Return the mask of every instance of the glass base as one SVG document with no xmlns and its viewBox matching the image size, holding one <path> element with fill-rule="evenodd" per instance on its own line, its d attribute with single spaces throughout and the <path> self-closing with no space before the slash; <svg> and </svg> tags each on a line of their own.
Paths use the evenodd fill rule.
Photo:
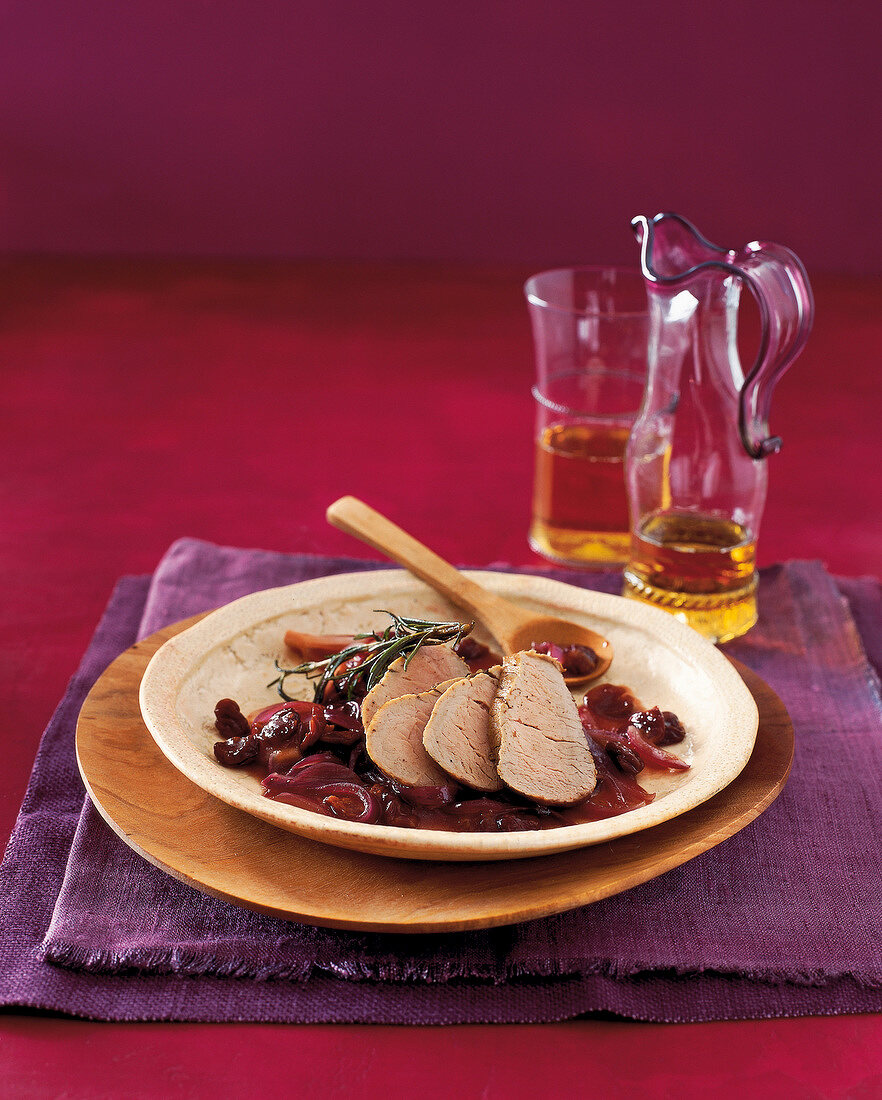
<svg viewBox="0 0 882 1100">
<path fill-rule="evenodd" d="M 627 598 L 636 599 L 667 611 L 715 643 L 725 642 L 745 634 L 757 621 L 756 576 L 744 587 L 722 593 L 704 594 L 692 594 L 660 588 L 642 580 L 626 568 L 624 575 L 623 595 Z"/>
<path fill-rule="evenodd" d="M 530 529 L 528 540 L 531 548 L 537 553 L 553 562 L 565 565 L 590 569 L 609 569 L 621 567 L 627 562 L 629 556 L 630 538 L 629 532 L 589 531 L 553 526 L 535 519 Z"/>
</svg>

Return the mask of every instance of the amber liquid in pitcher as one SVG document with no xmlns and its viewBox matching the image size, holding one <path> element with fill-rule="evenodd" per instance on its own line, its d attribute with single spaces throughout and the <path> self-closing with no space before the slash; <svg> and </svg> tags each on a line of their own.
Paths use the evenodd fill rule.
<svg viewBox="0 0 882 1100">
<path fill-rule="evenodd" d="M 633 540 L 630 560 L 624 574 L 624 595 L 662 607 L 713 641 L 724 642 L 745 633 L 756 621 L 755 539 L 744 527 L 733 521 L 716 517 L 681 513 L 657 513 L 647 518 Z"/>
<path fill-rule="evenodd" d="M 532 548 L 547 558 L 573 564 L 600 567 L 625 563 L 628 557 L 629 537 L 629 513 L 624 477 L 624 462 L 630 427 L 618 425 L 556 424 L 544 429 L 536 441 L 533 516 L 529 539 Z"/>
</svg>

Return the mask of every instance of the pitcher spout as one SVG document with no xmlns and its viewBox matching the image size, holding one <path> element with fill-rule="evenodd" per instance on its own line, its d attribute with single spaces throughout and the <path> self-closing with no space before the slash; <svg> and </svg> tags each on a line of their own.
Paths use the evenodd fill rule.
<svg viewBox="0 0 882 1100">
<path fill-rule="evenodd" d="M 719 248 L 701 235 L 694 225 L 680 215 L 668 212 L 657 214 L 651 219 L 641 214 L 632 219 L 631 226 L 641 247 L 641 268 L 645 279 L 653 284 L 673 285 L 689 280 L 700 270 L 710 265 L 737 275 L 732 262 L 737 253 Z"/>
</svg>

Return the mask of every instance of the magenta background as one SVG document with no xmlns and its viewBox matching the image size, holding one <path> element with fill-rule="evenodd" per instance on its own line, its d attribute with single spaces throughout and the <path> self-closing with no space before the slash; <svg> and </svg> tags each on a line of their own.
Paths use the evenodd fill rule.
<svg viewBox="0 0 882 1100">
<path fill-rule="evenodd" d="M 667 208 L 687 214 L 713 240 L 728 247 L 761 236 L 791 245 L 812 270 L 880 271 L 879 10 L 876 3 L 793 0 L 691 3 L 485 0 L 312 0 L 40 0 L 5 0 L 0 7 L 0 248 L 15 250 L 516 261 L 539 266 L 563 262 L 636 262 L 629 218 Z"/>
</svg>

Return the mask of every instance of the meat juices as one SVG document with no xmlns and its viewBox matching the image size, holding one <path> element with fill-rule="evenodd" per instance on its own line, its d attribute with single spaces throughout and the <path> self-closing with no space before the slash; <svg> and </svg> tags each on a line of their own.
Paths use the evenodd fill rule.
<svg viewBox="0 0 882 1100">
<path fill-rule="evenodd" d="M 560 664 L 550 657 L 531 651 L 523 651 L 504 658 L 498 691 L 490 707 L 490 731 L 495 742 L 498 776 L 512 789 L 541 804 L 558 806 L 574 804 L 588 797 L 596 786 L 597 772 L 575 702 L 564 681 Z"/>
<path fill-rule="evenodd" d="M 448 680 L 423 692 L 398 696 L 379 708 L 366 728 L 366 749 L 369 756 L 380 769 L 393 779 L 408 786 L 442 786 L 449 782 L 449 777 L 432 759 L 423 746 L 423 731 L 438 701 L 455 680 Z"/>
<path fill-rule="evenodd" d="M 447 645 L 439 644 L 420 648 L 413 654 L 405 669 L 405 658 L 401 657 L 395 660 L 381 680 L 367 694 L 361 704 L 362 721 L 366 729 L 380 708 L 393 699 L 403 695 L 423 692 L 442 682 L 467 676 L 471 673 L 467 664 Z"/>
<path fill-rule="evenodd" d="M 456 681 L 446 689 L 436 703 L 422 736 L 423 745 L 431 758 L 448 774 L 470 788 L 485 792 L 498 792 L 504 785 L 496 769 L 495 749 L 489 726 L 489 711 L 498 687 L 501 666 L 497 666 Z"/>
</svg>

